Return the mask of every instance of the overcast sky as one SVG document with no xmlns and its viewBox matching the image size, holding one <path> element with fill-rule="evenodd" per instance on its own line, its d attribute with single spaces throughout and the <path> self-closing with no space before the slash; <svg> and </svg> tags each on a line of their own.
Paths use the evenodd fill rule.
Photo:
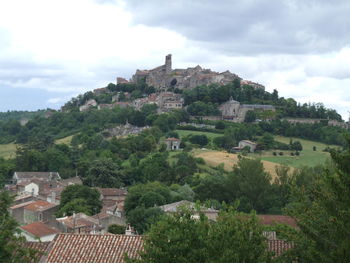
<svg viewBox="0 0 350 263">
<path fill-rule="evenodd" d="M 130 78 L 136 69 L 149 69 L 163 64 L 165 55 L 171 53 L 173 57 L 173 68 L 185 68 L 198 65 L 217 71 L 229 70 L 243 78 L 264 84 L 269 92 L 276 88 L 281 96 L 294 98 L 299 102 L 322 102 L 327 107 L 336 108 L 347 120 L 350 107 L 350 0 L 344 0 L 265 0 L 223 0 L 219 1 L 203 0 L 176 0 L 170 1 L 156 0 L 0 0 L 0 111 L 15 110 L 33 110 L 44 108 L 58 108 L 72 97 L 90 90 L 105 86 L 119 76 Z"/>
</svg>

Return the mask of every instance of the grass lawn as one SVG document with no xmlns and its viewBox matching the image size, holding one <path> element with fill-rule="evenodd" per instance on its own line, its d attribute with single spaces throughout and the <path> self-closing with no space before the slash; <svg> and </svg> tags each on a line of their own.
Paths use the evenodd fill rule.
<svg viewBox="0 0 350 263">
<path fill-rule="evenodd" d="M 16 144 L 14 143 L 10 143 L 8 144 L 1 144 L 0 147 L 0 157 L 7 159 L 14 158 L 16 153 Z"/>
<path fill-rule="evenodd" d="M 59 139 L 55 141 L 55 144 L 65 144 L 69 145 L 70 144 L 72 139 L 74 135 L 70 135 L 72 136 L 69 136 Z"/>
<path fill-rule="evenodd" d="M 325 163 L 330 157 L 329 153 L 321 151 L 328 146 L 336 148 L 340 146 L 331 145 L 327 145 L 323 143 L 317 142 L 296 138 L 291 138 L 295 141 L 300 141 L 304 149 L 300 152 L 300 156 L 291 156 L 289 151 L 282 151 L 276 150 L 277 153 L 282 152 L 285 154 L 282 156 L 274 156 L 272 151 L 265 151 L 261 154 L 254 154 L 250 156 L 255 156 L 263 160 L 286 165 L 289 166 L 298 168 L 304 166 L 313 166 Z M 289 144 L 290 139 L 289 137 L 275 136 L 275 140 L 278 141 Z M 316 151 L 313 151 L 313 146 L 316 146 Z"/>
</svg>

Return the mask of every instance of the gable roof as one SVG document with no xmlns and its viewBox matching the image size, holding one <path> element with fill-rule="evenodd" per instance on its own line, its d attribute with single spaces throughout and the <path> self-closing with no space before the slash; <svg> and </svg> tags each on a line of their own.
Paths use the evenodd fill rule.
<svg viewBox="0 0 350 263">
<path fill-rule="evenodd" d="M 43 223 L 41 222 L 36 222 L 26 225 L 20 227 L 21 229 L 35 237 L 42 237 L 50 235 L 57 234 L 58 232 L 58 231 L 54 229 L 49 227 Z"/>
<path fill-rule="evenodd" d="M 77 184 L 82 185 L 82 179 L 81 181 L 80 177 L 76 176 L 74 177 L 73 177 L 61 180 L 59 183 L 60 185 L 65 186 Z"/>
<path fill-rule="evenodd" d="M 177 138 L 172 137 L 170 138 L 165 139 L 165 141 L 181 141 L 181 140 Z"/>
<path fill-rule="evenodd" d="M 128 192 L 126 191 L 128 190 L 116 188 L 97 188 L 98 191 L 104 196 L 126 196 Z"/>
<path fill-rule="evenodd" d="M 93 263 L 105 262 L 124 263 L 124 253 L 127 253 L 130 258 L 138 258 L 138 252 L 142 250 L 143 244 L 142 236 L 118 235 L 107 234 L 103 235 L 85 234 L 58 234 L 52 242 L 49 248 L 48 254 L 41 259 L 41 262 L 52 263 L 60 262 L 61 263 L 68 263 L 72 262 L 79 263 L 95 262 Z"/>
<path fill-rule="evenodd" d="M 34 211 L 43 211 L 51 208 L 57 206 L 56 204 L 50 203 L 46 201 L 42 200 L 40 200 L 32 202 L 24 207 L 24 209 Z"/>
<path fill-rule="evenodd" d="M 182 200 L 182 201 L 172 203 L 160 206 L 158 207 L 165 212 L 172 213 L 177 212 L 178 208 L 181 207 L 187 207 L 191 209 L 194 209 L 195 207 L 195 203 L 186 200 Z M 210 212 L 214 213 L 218 213 L 218 210 L 213 209 L 211 208 L 207 208 L 202 206 L 201 208 L 201 212 L 210 213 Z"/>
<path fill-rule="evenodd" d="M 41 178 L 50 179 L 50 177 L 54 178 L 55 177 L 58 179 L 60 179 L 59 173 L 57 172 L 15 172 L 14 175 L 15 176 L 20 179 L 28 179 L 36 177 L 37 178 Z"/>
<path fill-rule="evenodd" d="M 281 215 L 257 215 L 257 216 L 260 220 L 262 224 L 267 225 L 285 224 L 295 228 L 297 227 L 297 224 L 295 219 L 289 216 Z"/>
</svg>

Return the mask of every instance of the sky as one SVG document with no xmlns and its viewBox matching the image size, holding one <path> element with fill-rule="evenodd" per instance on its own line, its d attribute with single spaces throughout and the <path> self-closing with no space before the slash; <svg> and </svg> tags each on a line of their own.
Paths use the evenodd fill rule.
<svg viewBox="0 0 350 263">
<path fill-rule="evenodd" d="M 320 102 L 329 108 L 334 108 L 348 121 L 350 106 L 350 0 L 243 0 L 223 0 L 219 1 L 203 0 L 146 0 L 0 0 L 0 111 L 15 110 L 34 110 L 46 108 L 57 109 L 74 96 L 115 82 L 116 77 L 130 78 L 136 69 L 150 69 L 163 64 L 165 55 L 172 54 L 173 68 L 186 68 L 198 65 L 220 72 L 229 70 L 243 78 L 265 85 L 267 91 L 278 90 L 280 96 L 291 97 L 301 103 Z"/>
</svg>

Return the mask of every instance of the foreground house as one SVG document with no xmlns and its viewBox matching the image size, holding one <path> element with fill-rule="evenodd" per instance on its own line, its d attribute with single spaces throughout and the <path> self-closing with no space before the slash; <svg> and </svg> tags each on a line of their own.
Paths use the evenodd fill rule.
<svg viewBox="0 0 350 263">
<path fill-rule="evenodd" d="M 126 254 L 131 258 L 139 258 L 139 254 L 143 249 L 143 237 L 138 235 L 117 235 L 107 234 L 103 235 L 81 234 L 63 234 L 61 233 L 56 236 L 52 242 L 26 242 L 25 246 L 38 250 L 40 254 L 39 260 L 36 262 L 45 263 L 85 263 L 89 262 L 98 263 L 125 263 L 124 256 Z M 284 252 L 293 247 L 293 244 L 280 240 L 268 240 L 267 243 L 268 250 L 274 252 L 276 257 L 281 256 Z"/>
<path fill-rule="evenodd" d="M 124 254 L 126 253 L 129 257 L 134 258 L 138 257 L 138 252 L 142 250 L 143 246 L 142 236 L 120 235 L 114 235 L 108 234 L 102 235 L 80 234 L 58 234 L 48 247 L 45 254 L 41 258 L 40 262 L 45 263 L 58 263 L 56 262 L 65 263 L 85 263 L 89 262 L 100 263 L 105 262 L 124 263 Z"/>
</svg>

